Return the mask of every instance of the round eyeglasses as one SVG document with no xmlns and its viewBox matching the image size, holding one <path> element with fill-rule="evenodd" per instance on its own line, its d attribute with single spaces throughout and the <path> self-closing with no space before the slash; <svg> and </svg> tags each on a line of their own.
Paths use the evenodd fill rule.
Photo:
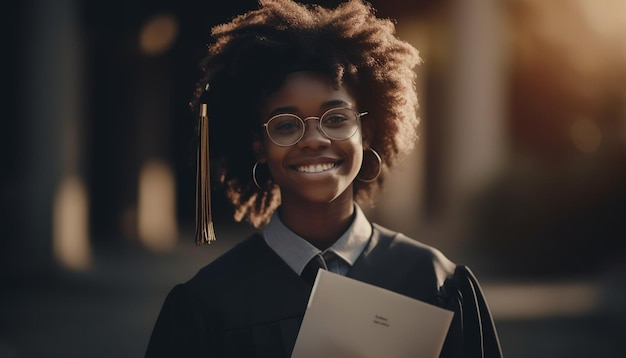
<svg viewBox="0 0 626 358">
<path fill-rule="evenodd" d="M 303 119 L 294 114 L 287 113 L 274 115 L 264 125 L 268 136 L 277 146 L 290 146 L 295 144 L 305 135 L 305 124 L 307 120 L 314 119 L 318 120 L 320 132 L 329 139 L 338 140 L 345 140 L 353 136 L 357 131 L 360 125 L 360 117 L 367 114 L 367 112 L 360 113 L 350 108 L 341 107 L 329 109 L 319 117 L 312 116 Z"/>
</svg>

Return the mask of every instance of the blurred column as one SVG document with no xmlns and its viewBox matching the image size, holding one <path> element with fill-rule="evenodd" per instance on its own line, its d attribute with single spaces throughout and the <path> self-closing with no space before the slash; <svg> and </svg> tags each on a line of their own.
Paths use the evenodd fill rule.
<svg viewBox="0 0 626 358">
<path fill-rule="evenodd" d="M 507 92 L 505 63 L 507 50 L 504 44 L 507 29 L 500 1 L 496 0 L 453 0 L 452 13 L 453 38 L 451 58 L 450 109 L 447 132 L 450 149 L 447 154 L 447 180 L 450 196 L 448 200 L 451 205 L 479 189 L 488 182 L 499 169 L 506 155 L 505 134 Z"/>
<path fill-rule="evenodd" d="M 87 219 L 88 201 L 84 185 L 82 164 L 84 157 L 85 130 L 81 112 L 82 52 L 74 0 L 38 1 L 30 6 L 24 6 L 23 21 L 19 24 L 18 35 L 21 40 L 17 116 L 18 120 L 19 146 L 21 177 L 17 206 L 19 227 L 15 245 L 16 266 L 34 270 L 52 266 L 55 258 L 58 264 L 72 268 L 84 268 L 88 266 L 90 257 Z"/>
<path fill-rule="evenodd" d="M 133 105 L 138 127 L 137 136 L 137 145 L 139 172 L 137 194 L 137 234 L 141 243 L 151 250 L 166 251 L 175 247 L 178 237 L 178 227 L 176 215 L 176 181 L 170 160 L 173 145 L 171 124 L 174 111 L 172 105 L 174 82 L 171 61 L 172 57 L 171 50 L 178 37 L 179 25 L 177 17 L 170 13 L 161 13 L 149 17 L 142 26 L 138 35 L 138 52 L 136 76 L 137 87 Z M 184 120 L 176 117 L 174 123 Z"/>
<path fill-rule="evenodd" d="M 450 9 L 451 27 L 448 82 L 447 111 L 445 115 L 445 127 L 441 129 L 444 150 L 439 157 L 442 163 L 441 170 L 441 205 L 447 236 L 452 242 L 448 243 L 449 251 L 459 246 L 458 241 L 462 240 L 465 222 L 471 209 L 469 205 L 473 195 L 483 189 L 500 169 L 507 155 L 507 147 L 505 142 L 506 102 L 508 97 L 506 83 L 506 65 L 507 49 L 505 43 L 507 29 L 501 0 L 452 0 Z"/>
</svg>

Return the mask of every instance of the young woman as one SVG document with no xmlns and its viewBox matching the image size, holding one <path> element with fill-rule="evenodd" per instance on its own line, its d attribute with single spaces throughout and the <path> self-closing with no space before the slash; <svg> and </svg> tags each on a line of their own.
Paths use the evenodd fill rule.
<svg viewBox="0 0 626 358">
<path fill-rule="evenodd" d="M 298 4 L 288 0 L 261 0 L 260 7 L 212 29 L 213 41 L 202 65 L 205 75 L 200 81 L 191 106 L 197 110 L 202 103 L 208 103 L 212 176 L 223 186 L 233 204 L 235 219 L 249 221 L 258 231 L 197 273 L 191 280 L 174 288 L 166 299 L 149 342 L 146 357 L 290 357 L 303 318 L 315 274 L 308 274 L 313 261 L 322 268 L 454 311 L 454 317 L 441 353 L 442 357 L 501 357 L 498 339 L 493 322 L 475 278 L 466 267 L 452 263 L 437 250 L 368 221 L 358 203 L 372 203 L 388 169 L 413 148 L 418 120 L 414 68 L 421 62 L 416 49 L 396 37 L 393 21 L 377 18 L 371 5 L 353 0 L 332 9 Z"/>
</svg>

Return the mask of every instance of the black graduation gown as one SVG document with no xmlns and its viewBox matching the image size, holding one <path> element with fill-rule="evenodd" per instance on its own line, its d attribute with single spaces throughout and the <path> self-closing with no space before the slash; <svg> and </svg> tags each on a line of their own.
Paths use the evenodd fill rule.
<svg viewBox="0 0 626 358">
<path fill-rule="evenodd" d="M 168 295 L 156 322 L 146 352 L 146 358 L 167 357 L 290 357 L 306 307 L 311 289 L 265 242 L 261 236 L 256 233 L 202 269 L 188 282 L 175 286 Z M 348 273 L 349 277 L 368 283 L 454 311 L 454 316 L 440 357 L 501 357 L 501 351 L 494 324 L 476 279 L 468 268 L 452 263 L 437 250 L 377 225 L 373 224 L 373 234 L 367 247 Z"/>
</svg>

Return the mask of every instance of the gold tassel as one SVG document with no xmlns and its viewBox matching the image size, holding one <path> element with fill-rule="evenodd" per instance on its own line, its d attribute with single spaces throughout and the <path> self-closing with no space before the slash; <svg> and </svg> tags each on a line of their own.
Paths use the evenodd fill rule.
<svg viewBox="0 0 626 358">
<path fill-rule="evenodd" d="M 209 154 L 209 136 L 208 127 L 207 104 L 201 104 L 198 128 L 198 137 L 199 141 L 198 145 L 197 160 L 196 195 L 196 234 L 195 241 L 196 245 L 210 244 L 211 242 L 216 240 L 211 210 L 211 198 Z"/>
</svg>

